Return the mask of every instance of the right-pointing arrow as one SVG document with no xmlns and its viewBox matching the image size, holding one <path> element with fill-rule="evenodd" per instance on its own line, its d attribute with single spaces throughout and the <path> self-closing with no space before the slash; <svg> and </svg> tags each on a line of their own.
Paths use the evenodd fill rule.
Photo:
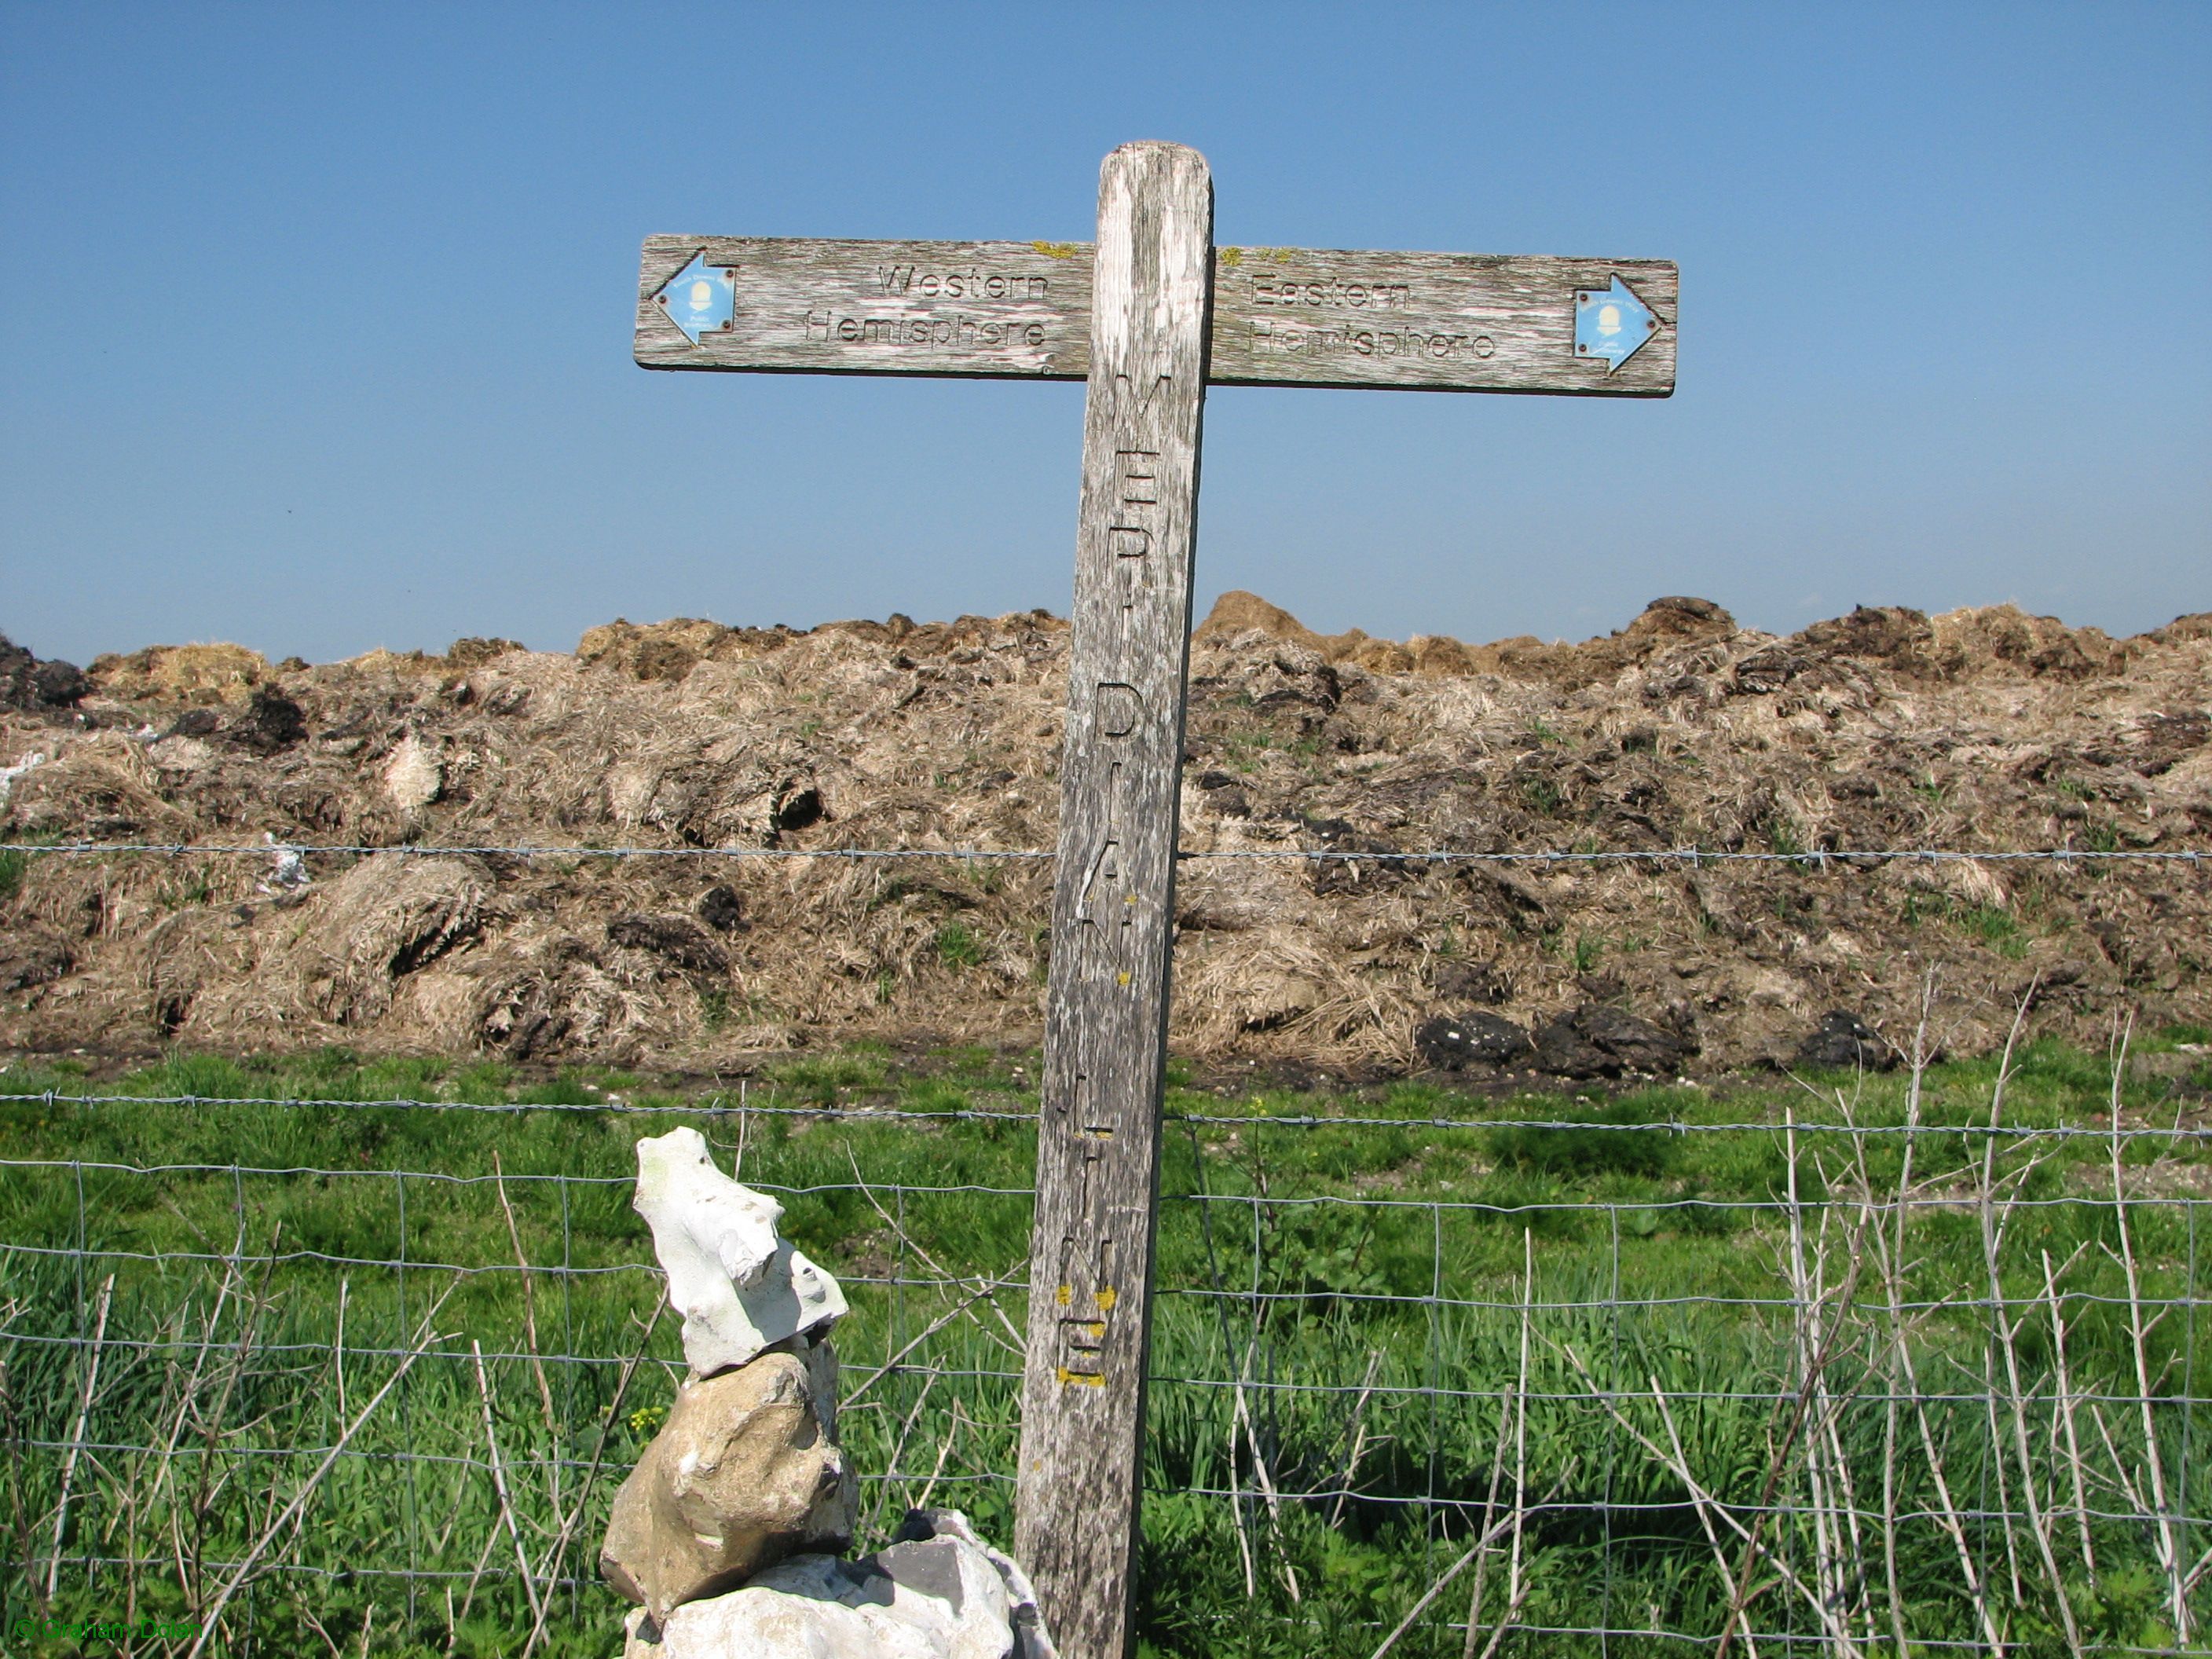
<svg viewBox="0 0 2212 1659">
<path fill-rule="evenodd" d="M 1576 291 L 1575 351 L 1577 357 L 1602 358 L 1610 374 L 1657 333 L 1660 321 L 1616 273 L 1608 289 Z"/>
</svg>

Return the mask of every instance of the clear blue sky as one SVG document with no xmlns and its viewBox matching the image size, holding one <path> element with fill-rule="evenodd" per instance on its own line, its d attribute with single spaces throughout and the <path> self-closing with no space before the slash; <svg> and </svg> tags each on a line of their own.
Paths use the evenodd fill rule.
<svg viewBox="0 0 2212 1659">
<path fill-rule="evenodd" d="M 745 624 L 1068 605 L 1081 410 L 1079 386 L 647 374 L 629 359 L 636 249 L 648 232 L 1089 240 L 1100 157 L 1129 138 L 1176 139 L 1210 158 L 1220 242 L 1673 258 L 1682 268 L 1680 390 L 1668 403 L 1248 389 L 1209 397 L 1199 598 L 1248 586 L 1328 629 L 1581 637 L 1619 626 L 1659 593 L 1699 593 L 1773 629 L 1875 602 L 1940 608 L 2002 600 L 2123 631 L 2211 606 L 2212 4 L 968 6 L 70 4 L 4 0 L 0 18 L 0 629 L 47 655 L 217 637 L 313 659 L 495 633 L 563 649 L 593 623 L 691 614 Z"/>
</svg>

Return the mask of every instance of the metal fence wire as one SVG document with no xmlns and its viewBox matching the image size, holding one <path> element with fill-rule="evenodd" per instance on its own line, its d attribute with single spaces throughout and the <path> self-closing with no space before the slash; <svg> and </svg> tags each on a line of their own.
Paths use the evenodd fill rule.
<svg viewBox="0 0 2212 1659">
<path fill-rule="evenodd" d="M 1613 1648 L 1887 1648 L 1894 1639 L 2013 1651 L 2072 1622 L 2085 1645 L 2155 1650 L 2198 1628 L 2210 1551 L 2197 1352 L 2200 1127 L 2008 1121 L 1922 1100 L 1886 1122 L 1811 1097 L 1797 1122 L 1177 1114 L 1163 1216 L 1146 1523 L 1153 1598 L 1191 1606 L 1164 1577 L 1213 1576 L 1328 1651 L 1370 1651 L 1404 1624 L 1407 1649 L 1574 1637 Z M 431 1121 L 501 1132 L 445 1145 L 457 1165 L 507 1151 L 489 1171 L 274 1162 L 9 1160 L 5 1343 L 20 1573 L 47 1596 L 204 1608 L 224 1595 L 241 1642 L 263 1603 L 331 1622 L 382 1616 L 395 1638 L 538 1627 L 557 1647 L 617 1616 L 590 1561 L 611 1488 L 659 1421 L 678 1360 L 623 1175 L 526 1168 L 548 1153 L 603 1168 L 671 1115 L 699 1123 L 790 1210 L 793 1231 L 847 1236 L 844 1433 L 864 1479 L 864 1524 L 879 1534 L 912 1503 L 952 1502 L 1004 1527 L 1017 1419 L 1027 1191 L 960 1175 L 1027 1157 L 1022 1109 L 842 1111 L 771 1099 L 691 1114 L 618 1102 L 526 1106 L 526 1118 L 444 1101 L 206 1098 L 38 1092 L 0 1103 L 84 1127 L 125 1114 L 142 1135 L 168 1115 L 210 1140 L 422 1136 Z M 1378 1138 L 1419 1146 L 1422 1163 L 1519 1167 L 1525 1191 L 1418 1196 L 1321 1188 Z M 1760 1164 L 1767 1196 L 1665 1195 L 1664 1169 Z M 1604 1169 L 1618 1196 L 1547 1198 L 1545 1168 Z M 1358 1598 L 1328 1580 L 1375 1575 Z"/>
<path fill-rule="evenodd" d="M 2200 849 L 2055 848 L 2007 850 L 1976 850 L 1930 847 L 1788 851 L 1686 847 L 1643 849 L 1372 849 L 1311 848 L 1182 848 L 1177 860 L 1290 860 L 1334 864 L 1444 865 L 1456 863 L 1679 866 L 1783 865 L 1826 869 L 1831 863 L 1856 867 L 1899 862 L 1948 863 L 2028 862 L 2094 866 L 2132 862 L 2203 868 L 2207 854 Z M 386 854 L 547 859 L 620 859 L 720 860 L 1052 860 L 1052 850 L 1024 848 L 593 845 L 278 842 L 273 837 L 262 843 L 58 842 L 15 844 L 9 850 L 23 856 L 84 857 L 118 854 L 169 856 L 243 856 L 279 859 L 361 857 Z"/>
<path fill-rule="evenodd" d="M 1670 1085 L 1620 1096 L 1486 1100 L 1414 1085 L 1318 1108 L 1307 1097 L 1174 1096 L 1164 1143 L 1139 1581 L 1145 1639 L 1165 1653 L 1678 1654 L 2167 1652 L 2203 1642 L 2212 1615 L 2212 1468 L 2197 1230 L 2212 1188 L 2212 1134 L 2194 1100 L 2038 1048 L 2003 1063 L 1738 1091 Z M 178 1060 L 163 1086 L 95 1087 L 50 1074 L 0 1097 L 12 1145 L 43 1153 L 0 1159 L 0 1420 L 6 1437 L 9 1650 L 69 1651 L 70 1621 L 110 1620 L 139 1651 L 605 1652 L 623 1609 L 594 1571 L 609 1503 L 672 1399 L 682 1355 L 632 1194 L 635 1138 L 695 1124 L 743 1178 L 787 1204 L 786 1230 L 848 1286 L 841 1432 L 861 1480 L 861 1545 L 883 1541 L 909 1505 L 950 1504 L 1009 1539 L 1034 1154 L 1035 1094 L 996 1072 L 841 1099 L 836 1073 L 688 1098 L 503 1083 L 364 1067 L 312 1089 Z"/>
</svg>

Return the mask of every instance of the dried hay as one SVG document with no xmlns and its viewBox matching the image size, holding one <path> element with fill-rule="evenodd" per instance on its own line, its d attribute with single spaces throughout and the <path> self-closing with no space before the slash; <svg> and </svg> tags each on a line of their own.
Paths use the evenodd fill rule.
<svg viewBox="0 0 2212 1659">
<path fill-rule="evenodd" d="M 717 860 L 707 848 L 1053 847 L 1066 628 L 1033 611 L 993 620 L 836 623 L 806 634 L 690 622 L 595 629 L 574 658 L 463 641 L 442 658 L 398 653 L 278 672 L 237 647 L 166 647 L 103 660 L 87 729 L 0 714 L 0 765 L 46 752 L 0 808 L 0 830 L 20 838 L 388 844 L 374 859 L 311 859 L 305 893 L 276 888 L 276 859 L 32 859 L 0 912 L 9 934 L 53 943 L 0 1007 L 0 1042 L 49 1048 L 173 1038 L 237 1048 L 343 1041 L 370 1051 L 483 1049 L 540 1063 L 586 1054 L 725 1067 L 777 1048 L 874 1035 L 1033 1041 L 1046 968 L 1048 865 Z M 2194 618 L 2120 644 L 2002 607 L 1936 617 L 1868 608 L 1784 638 L 1745 630 L 1705 601 L 1662 600 L 1617 633 L 1579 645 L 1321 635 L 1255 597 L 1230 595 L 1194 641 L 1183 844 L 1192 851 L 1862 850 L 1873 848 L 2205 847 L 2212 830 L 2212 628 Z M 1488 1006 L 1530 1027 L 1597 996 L 1693 1026 L 1711 1065 L 1790 1052 L 1804 1020 L 1838 1005 L 1898 1026 L 1924 968 L 2003 997 L 2056 973 L 2068 986 L 2040 1014 L 2092 1038 L 2112 1008 L 2206 1020 L 2212 894 L 2188 866 L 2037 866 L 1976 862 L 1668 866 L 1433 864 L 1378 860 L 1190 861 L 1181 871 L 1176 1042 L 1182 1049 L 1365 1066 L 1409 1064 L 1412 1027 L 1480 983 Z M 305 737 L 256 747 L 225 689 L 268 686 L 300 705 Z M 571 847 L 560 859 L 408 857 L 403 842 Z M 590 842 L 702 849 L 698 858 L 597 858 Z M 701 899 L 725 887 L 740 919 L 707 941 Z"/>
<path fill-rule="evenodd" d="M 260 970 L 264 981 L 293 982 L 302 1004 L 334 1024 L 351 1027 L 376 1022 L 392 1007 L 395 983 L 478 937 L 494 914 L 495 877 L 481 860 L 459 856 L 414 857 L 394 852 L 362 860 L 296 911 L 281 913 L 283 922 L 297 915 L 305 921 L 265 957 Z"/>
<path fill-rule="evenodd" d="M 2032 616 L 2008 604 L 1954 611 L 1932 617 L 1933 659 L 1942 672 L 1954 678 L 2008 669 L 2035 675 L 2082 680 L 2114 671 L 2114 643 L 2095 628 L 2071 629 L 2057 618 Z"/>
<path fill-rule="evenodd" d="M 189 838 L 197 816 L 174 801 L 153 750 L 166 744 L 143 746 L 118 734 L 102 732 L 88 740 L 58 745 L 54 759 L 20 777 L 7 800 L 5 823 L 15 837 L 29 840 L 167 841 Z"/>
<path fill-rule="evenodd" d="M 416 734 L 410 731 L 387 757 L 380 774 L 384 793 L 395 809 L 409 818 L 437 799 L 444 787 L 444 771 L 437 742 L 426 743 Z"/>
<path fill-rule="evenodd" d="M 1278 925 L 1233 935 L 1210 937 L 1178 959 L 1177 1035 L 1206 1050 L 1228 1047 L 1242 1033 L 1272 1031 L 1309 1015 L 1328 1001 L 1340 977 L 1330 956 L 1305 930 Z"/>
<path fill-rule="evenodd" d="M 253 689 L 271 678 L 270 665 L 258 653 L 234 644 L 217 642 L 171 647 L 154 647 L 124 656 L 105 655 L 95 659 L 87 673 L 105 696 L 123 702 L 158 702 L 190 707 L 246 703 Z"/>
</svg>

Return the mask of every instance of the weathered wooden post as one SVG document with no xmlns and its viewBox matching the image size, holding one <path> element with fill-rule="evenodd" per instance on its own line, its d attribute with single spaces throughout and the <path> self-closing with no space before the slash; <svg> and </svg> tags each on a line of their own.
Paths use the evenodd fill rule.
<svg viewBox="0 0 2212 1659">
<path fill-rule="evenodd" d="M 1668 261 L 1211 246 L 1212 191 L 1203 158 L 1175 144 L 1136 143 L 1115 151 L 1103 166 L 1097 246 L 655 236 L 645 243 L 637 300 L 635 360 L 656 368 L 1088 380 L 1018 1498 L 1017 1544 L 1065 1659 L 1121 1659 L 1131 1644 L 1132 1572 L 1138 1516 L 1201 410 L 1206 383 L 1667 397 L 1674 386 L 1677 270 Z"/>
<path fill-rule="evenodd" d="M 1187 667 L 1212 263 L 1210 176 L 1202 157 L 1177 145 L 1127 145 L 1105 159 L 1101 179 L 1049 973 L 1015 1551 L 1031 1575 L 1057 1642 L 1070 1658 L 1121 1655 L 1129 1644 L 1132 1548 L 1138 1521 Z"/>
</svg>

